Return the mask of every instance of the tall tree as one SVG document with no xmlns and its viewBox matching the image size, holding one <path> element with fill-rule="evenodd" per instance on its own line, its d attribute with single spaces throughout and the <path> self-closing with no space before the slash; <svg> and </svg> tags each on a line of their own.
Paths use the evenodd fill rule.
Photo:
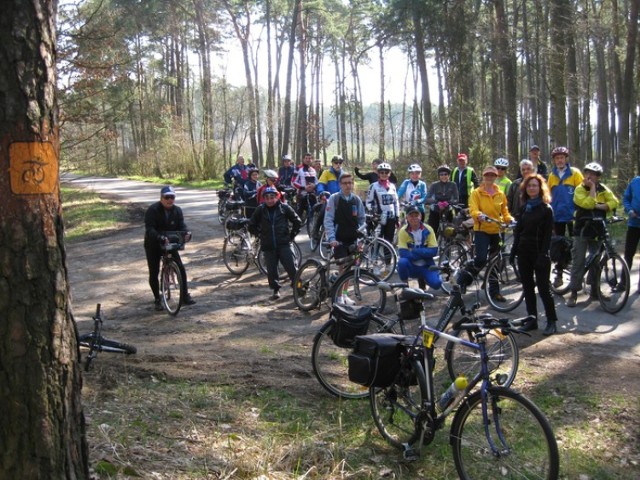
<svg viewBox="0 0 640 480">
<path fill-rule="evenodd" d="M 88 478 L 88 457 L 80 395 L 81 381 L 75 327 L 70 310 L 68 278 L 66 269 L 59 184 L 59 125 L 56 90 L 56 35 L 55 26 L 57 2 L 45 0 L 6 0 L 0 18 L 0 59 L 4 67 L 0 73 L 0 97 L 3 103 L 0 122 L 0 187 L 4 193 L 0 211 L 0 239 L 5 247 L 0 258 L 0 383 L 0 478 L 13 479 L 42 478 L 77 479 Z"/>
</svg>

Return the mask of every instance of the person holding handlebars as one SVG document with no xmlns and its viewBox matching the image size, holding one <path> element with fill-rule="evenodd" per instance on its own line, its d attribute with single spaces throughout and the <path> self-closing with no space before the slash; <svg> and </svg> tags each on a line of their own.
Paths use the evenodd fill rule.
<svg viewBox="0 0 640 480">
<path fill-rule="evenodd" d="M 144 247 L 149 271 L 149 284 L 154 296 L 155 310 L 159 311 L 163 310 L 160 297 L 159 286 L 159 279 L 160 263 L 162 256 L 162 245 L 168 244 L 169 240 L 163 233 L 169 231 L 188 231 L 181 208 L 175 205 L 176 193 L 172 186 L 166 186 L 161 189 L 160 200 L 152 204 L 147 210 L 144 217 L 145 227 Z M 197 302 L 189 295 L 186 271 L 177 250 L 173 255 L 181 273 L 184 287 L 183 300 L 184 305 L 192 305 Z M 185 243 L 191 239 L 190 231 L 185 237 Z"/>
</svg>

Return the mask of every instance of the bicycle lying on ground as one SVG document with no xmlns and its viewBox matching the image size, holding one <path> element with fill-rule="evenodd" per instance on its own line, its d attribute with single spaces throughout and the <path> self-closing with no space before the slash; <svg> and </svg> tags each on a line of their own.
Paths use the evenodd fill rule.
<svg viewBox="0 0 640 480">
<path fill-rule="evenodd" d="M 461 479 L 496 479 L 500 478 L 545 479 L 557 479 L 559 474 L 559 452 L 552 428 L 541 410 L 529 399 L 509 388 L 493 385 L 491 377 L 490 359 L 486 346 L 487 333 L 498 329 L 505 334 L 518 331 L 508 319 L 498 319 L 484 314 L 477 322 L 465 317 L 453 328 L 472 334 L 474 342 L 438 331 L 422 322 L 419 333 L 415 336 L 380 334 L 357 337 L 354 353 L 349 357 L 349 376 L 369 388 L 370 406 L 374 421 L 381 434 L 390 444 L 402 450 L 405 459 L 413 460 L 419 457 L 422 446 L 431 443 L 437 430 L 443 428 L 447 417 L 457 409 L 451 424 L 450 439 L 457 472 Z M 434 340 L 439 337 L 478 352 L 481 369 L 469 380 L 461 376 L 441 398 L 436 397 L 433 377 L 434 363 Z M 523 324 L 528 318 L 517 321 Z"/>
<path fill-rule="evenodd" d="M 333 305 L 329 319 L 316 334 L 313 341 L 311 357 L 313 371 L 320 384 L 331 394 L 343 398 L 361 398 L 369 395 L 361 386 L 350 381 L 348 376 L 347 359 L 356 336 L 371 333 L 386 333 L 407 334 L 409 330 L 415 330 L 422 317 L 426 318 L 431 302 L 434 298 L 432 294 L 419 289 L 409 288 L 406 283 L 393 283 L 379 282 L 378 288 L 392 294 L 396 305 L 396 315 L 390 316 L 383 315 L 368 307 L 353 308 Z M 517 344 L 512 334 L 496 330 L 487 333 L 486 347 L 492 373 L 496 382 L 504 386 L 510 386 L 517 374 L 519 363 L 519 353 Z M 460 348 L 456 343 L 448 342 L 445 348 L 445 360 L 450 378 L 454 380 L 459 375 L 471 376 L 480 370 L 480 358 L 476 351 Z M 475 319 L 479 306 L 476 302 L 470 309 L 465 304 L 458 286 L 452 292 L 434 327 L 439 331 L 445 331 L 458 310 L 464 315 Z M 460 337 L 461 331 L 454 329 L 450 334 Z M 469 340 L 474 339 L 469 334 Z"/>
<path fill-rule="evenodd" d="M 106 352 L 128 354 L 135 354 L 137 351 L 136 347 L 126 344 L 104 338 L 101 334 L 103 320 L 101 316 L 101 304 L 97 304 L 96 309 L 96 314 L 93 318 L 94 326 L 93 332 L 79 336 L 78 340 L 80 347 L 88 348 L 89 350 L 84 363 L 85 367 L 85 371 L 89 371 L 93 361 L 99 352 Z"/>
<path fill-rule="evenodd" d="M 162 234 L 169 242 L 161 245 L 162 255 L 160 274 L 160 295 L 162 304 L 167 313 L 174 316 L 178 314 L 184 301 L 184 290 L 186 286 L 184 285 L 182 273 L 174 255 L 179 251 L 184 249 L 185 243 L 191 240 L 191 232 L 183 231 L 167 231 Z"/>
<path fill-rule="evenodd" d="M 614 215 L 611 219 L 595 218 L 589 220 L 602 234 L 595 239 L 600 243 L 598 249 L 587 256 L 585 262 L 586 282 L 597 297 L 601 307 L 608 313 L 616 313 L 623 309 L 627 302 L 630 292 L 630 272 L 624 259 L 616 251 L 609 233 L 608 225 L 624 221 L 626 219 Z M 552 271 L 551 290 L 558 295 L 563 295 L 569 292 L 570 286 L 572 262 L 569 248 L 569 258 L 560 264 L 556 263 Z"/>
</svg>

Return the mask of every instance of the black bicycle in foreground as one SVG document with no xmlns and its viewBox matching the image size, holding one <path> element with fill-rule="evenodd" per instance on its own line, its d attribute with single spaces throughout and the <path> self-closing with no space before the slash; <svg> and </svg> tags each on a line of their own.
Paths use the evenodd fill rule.
<svg viewBox="0 0 640 480">
<path fill-rule="evenodd" d="M 91 367 L 92 362 L 96 357 L 98 352 L 106 352 L 128 354 L 135 354 L 137 351 L 136 347 L 105 338 L 101 334 L 103 320 L 101 316 L 101 304 L 97 304 L 96 309 L 96 314 L 93 318 L 94 322 L 94 328 L 93 332 L 79 336 L 79 346 L 90 349 L 85 360 L 85 371 L 89 371 Z"/>
</svg>

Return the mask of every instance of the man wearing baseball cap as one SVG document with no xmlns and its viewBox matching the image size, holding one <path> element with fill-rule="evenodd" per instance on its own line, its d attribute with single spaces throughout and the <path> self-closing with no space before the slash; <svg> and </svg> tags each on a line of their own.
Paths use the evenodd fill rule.
<svg viewBox="0 0 640 480">
<path fill-rule="evenodd" d="M 534 172 L 539 174 L 543 176 L 546 181 L 549 175 L 548 168 L 544 161 L 540 157 L 540 150 L 539 146 L 534 144 L 530 147 L 529 154 L 529 158 L 534 166 Z M 517 178 L 521 178 L 522 176 L 521 172 L 519 172 Z"/>
<path fill-rule="evenodd" d="M 155 310 L 159 311 L 163 309 L 160 296 L 159 281 L 160 262 L 162 255 L 162 245 L 169 243 L 166 232 L 174 231 L 189 232 L 184 236 L 185 243 L 191 239 L 191 234 L 186 226 L 181 208 L 175 205 L 176 193 L 172 186 L 166 186 L 161 189 L 159 201 L 152 204 L 147 210 L 144 217 L 145 227 L 144 247 L 146 255 L 149 273 L 149 284 L 155 299 Z M 183 304 L 192 305 L 196 303 L 192 298 L 188 291 L 187 277 L 185 268 L 177 250 L 171 254 L 178 265 L 183 281 Z"/>
<path fill-rule="evenodd" d="M 458 199 L 459 203 L 468 206 L 469 196 L 474 189 L 478 187 L 479 183 L 477 176 L 472 167 L 468 166 L 468 157 L 466 153 L 459 153 L 457 156 L 457 165 L 452 172 L 451 181 L 455 183 L 458 189 Z"/>
<path fill-rule="evenodd" d="M 292 180 L 295 172 L 295 168 L 292 164 L 292 159 L 289 154 L 285 154 L 282 158 L 283 165 L 279 168 L 278 173 L 279 185 L 286 186 L 292 186 Z"/>
</svg>

